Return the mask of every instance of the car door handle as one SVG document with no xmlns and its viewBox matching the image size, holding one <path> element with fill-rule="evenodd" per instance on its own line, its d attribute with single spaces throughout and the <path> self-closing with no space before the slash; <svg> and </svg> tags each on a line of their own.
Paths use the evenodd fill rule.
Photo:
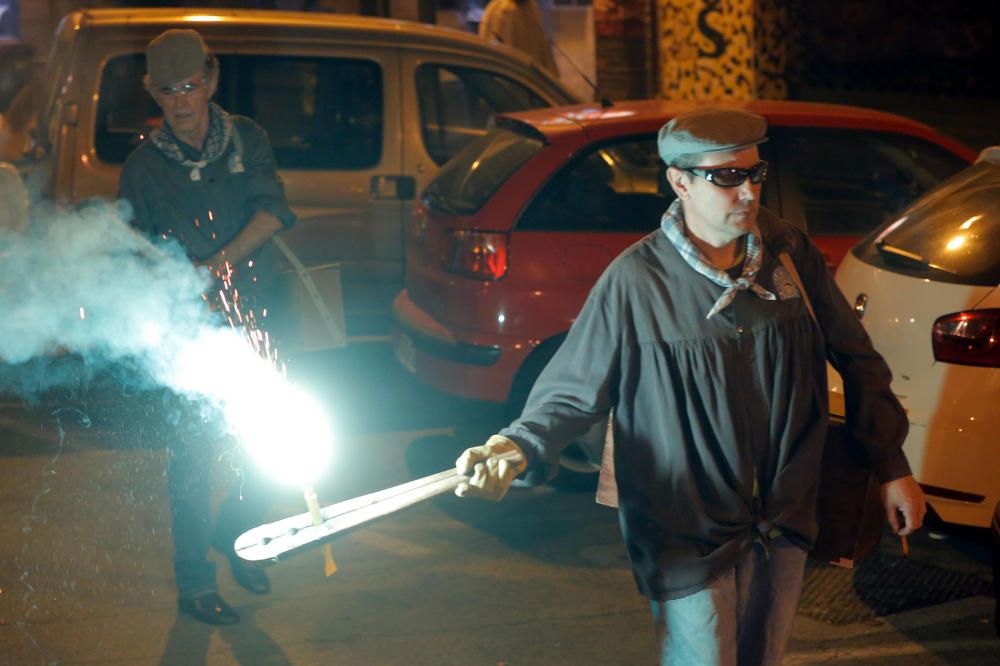
<svg viewBox="0 0 1000 666">
<path fill-rule="evenodd" d="M 377 199 L 384 200 L 388 199 L 409 200 L 414 199 L 416 195 L 416 183 L 414 177 L 406 176 L 376 175 L 371 178 L 371 195 L 373 199 Z"/>
</svg>

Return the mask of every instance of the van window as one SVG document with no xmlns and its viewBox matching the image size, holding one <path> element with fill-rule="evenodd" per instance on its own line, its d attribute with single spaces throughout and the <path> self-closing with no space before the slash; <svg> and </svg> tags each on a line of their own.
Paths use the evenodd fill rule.
<svg viewBox="0 0 1000 666">
<path fill-rule="evenodd" d="M 453 157 L 470 142 L 484 134 L 489 120 L 497 113 L 512 112 L 551 106 L 522 84 L 494 72 L 474 68 L 427 64 L 419 66 L 416 71 L 416 83 L 423 141 L 429 157 L 440 165 Z"/>
<path fill-rule="evenodd" d="M 866 234 L 937 184 L 967 165 L 962 159 L 927 141 L 906 135 L 848 129 L 786 128 L 787 148 L 782 172 L 791 178 L 792 195 L 798 195 L 810 234 Z"/>
<path fill-rule="evenodd" d="M 329 169 L 352 170 L 369 168 L 381 162 L 383 129 L 382 72 L 378 64 L 369 60 L 335 58 L 220 55 L 220 80 L 215 99 L 228 112 L 251 117 L 268 132 L 279 169 Z M 139 141 L 143 129 L 162 123 L 162 114 L 142 86 L 145 64 L 143 54 L 131 54 L 110 59 L 102 73 L 97 113 L 95 145 L 99 159 L 110 164 L 121 164 Z"/>
</svg>

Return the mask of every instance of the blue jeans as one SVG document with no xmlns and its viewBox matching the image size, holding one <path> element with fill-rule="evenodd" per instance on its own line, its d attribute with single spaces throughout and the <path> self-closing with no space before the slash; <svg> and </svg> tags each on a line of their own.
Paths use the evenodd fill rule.
<svg viewBox="0 0 1000 666">
<path fill-rule="evenodd" d="M 679 599 L 652 602 L 652 612 L 660 653 L 660 666 L 763 666 L 781 663 L 790 633 L 802 586 L 807 553 L 783 537 L 778 537 L 767 544 L 755 543 L 752 549 L 736 567 L 710 583 L 708 588 Z"/>
</svg>

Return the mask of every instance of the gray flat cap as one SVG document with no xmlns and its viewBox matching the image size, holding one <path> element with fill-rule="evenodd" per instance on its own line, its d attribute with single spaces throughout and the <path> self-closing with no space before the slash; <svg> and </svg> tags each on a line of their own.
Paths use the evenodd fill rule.
<svg viewBox="0 0 1000 666">
<path fill-rule="evenodd" d="M 211 66 L 211 55 L 200 34 L 192 29 L 168 29 L 149 42 L 146 48 L 146 61 L 148 81 L 151 86 L 158 88 L 175 84 L 197 73 L 208 70 Z"/>
<path fill-rule="evenodd" d="M 674 164 L 680 157 L 722 151 L 731 151 L 744 149 L 766 141 L 767 121 L 761 115 L 737 109 L 705 108 L 678 115 L 663 126 L 658 135 L 658 150 L 661 158 L 668 166 Z"/>
</svg>

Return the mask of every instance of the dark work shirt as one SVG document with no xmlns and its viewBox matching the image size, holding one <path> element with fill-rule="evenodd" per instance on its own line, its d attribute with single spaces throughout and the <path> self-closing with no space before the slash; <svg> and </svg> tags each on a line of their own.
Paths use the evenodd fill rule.
<svg viewBox="0 0 1000 666">
<path fill-rule="evenodd" d="M 296 218 L 285 202 L 283 185 L 278 175 L 269 141 L 264 130 L 247 117 L 231 116 L 234 128 L 239 134 L 242 146 L 243 173 L 230 173 L 229 158 L 235 148 L 233 140 L 223 155 L 201 169 L 201 180 L 191 180 L 191 168 L 167 157 L 149 140 L 132 151 L 122 170 L 119 196 L 131 203 L 134 213 L 133 226 L 153 237 L 177 239 L 194 262 L 210 258 L 227 244 L 246 226 L 256 211 L 266 211 L 278 218 L 285 227 L 293 226 Z M 254 261 L 254 274 L 264 281 L 271 277 L 277 257 L 273 243 L 266 243 L 247 260 Z M 197 151 L 180 141 L 180 146 L 188 158 L 197 159 Z"/>
<path fill-rule="evenodd" d="M 865 447 L 883 483 L 911 473 L 901 449 L 908 425 L 903 409 L 890 390 L 891 373 L 835 283 L 820 252 L 802 232 L 762 209 L 758 220 L 764 243 L 758 282 L 779 297 L 771 302 L 741 290 L 727 308 L 705 319 L 723 289 L 692 269 L 661 230 L 648 235 L 621 254 L 598 280 L 562 346 L 536 382 L 521 418 L 500 433 L 523 445 L 529 460 L 529 480 L 553 476 L 561 449 L 614 409 L 615 462 L 622 528 L 638 587 L 643 594 L 657 600 L 679 598 L 700 590 L 735 565 L 752 544 L 760 521 L 769 521 L 804 549 L 816 538 L 816 493 L 828 414 L 826 368 L 828 358 L 845 379 L 847 418 L 854 435 Z M 807 290 L 823 332 L 815 324 L 777 255 L 787 250 Z"/>
</svg>

